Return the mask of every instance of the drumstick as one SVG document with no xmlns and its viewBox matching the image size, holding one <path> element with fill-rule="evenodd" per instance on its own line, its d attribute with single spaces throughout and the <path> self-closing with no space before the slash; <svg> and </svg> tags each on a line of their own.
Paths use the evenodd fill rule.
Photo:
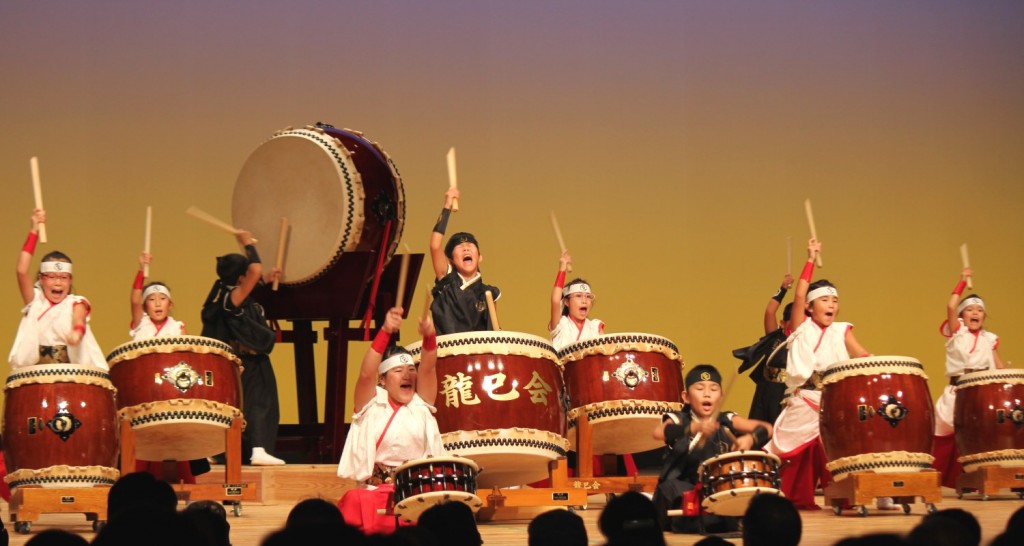
<svg viewBox="0 0 1024 546">
<path fill-rule="evenodd" d="M 447 164 L 450 188 L 457 188 L 456 160 L 455 149 L 453 146 L 447 153 Z M 451 212 L 458 212 L 459 208 L 458 203 L 458 198 L 453 198 Z"/>
<path fill-rule="evenodd" d="M 288 226 L 288 221 L 287 217 L 281 217 L 280 223 L 279 240 L 277 249 L 276 262 L 275 266 L 279 271 L 283 266 L 283 260 L 286 243 Z M 279 287 L 280 276 L 284 273 L 279 273 L 275 278 L 272 284 L 272 290 L 277 291 Z"/>
<path fill-rule="evenodd" d="M 562 253 L 565 253 L 567 249 L 559 227 L 557 219 L 553 210 L 550 213 L 550 217 L 553 228 Z M 572 266 L 570 262 L 566 267 L 566 271 L 572 273 Z"/>
<path fill-rule="evenodd" d="M 395 306 L 404 307 L 404 295 L 408 271 L 411 252 L 407 246 L 405 245 L 406 253 L 402 255 L 400 266 L 396 299 Z"/>
<path fill-rule="evenodd" d="M 190 206 L 186 211 L 186 213 L 213 226 L 223 230 L 234 235 L 242 231 L 201 210 L 194 206 Z M 259 241 L 253 237 L 252 242 L 255 243 Z"/>
<path fill-rule="evenodd" d="M 969 264 L 968 251 L 967 243 L 963 243 L 960 248 L 963 266 L 965 268 L 970 268 Z M 968 289 L 973 290 L 972 278 L 969 275 L 966 280 L 967 285 L 966 285 Z"/>
<path fill-rule="evenodd" d="M 33 183 L 33 187 L 35 204 L 35 208 L 40 209 L 44 209 L 42 200 L 40 176 L 39 171 L 38 157 L 34 156 L 30 158 L 30 165 Z M 46 243 L 47 239 L 45 223 L 40 223 L 38 229 L 39 242 Z"/>
<path fill-rule="evenodd" d="M 485 293 L 488 309 L 492 326 L 492 329 L 496 331 L 500 330 L 496 312 L 495 303 L 491 291 L 487 290 Z"/>
<path fill-rule="evenodd" d="M 432 300 L 432 294 L 428 289 L 426 296 L 423 314 L 422 315 L 421 320 L 427 320 L 430 316 L 430 312 Z"/>
<path fill-rule="evenodd" d="M 810 200 L 809 198 L 805 200 L 805 211 L 812 238 L 817 239 L 815 224 Z M 815 260 L 818 268 L 823 267 L 820 251 L 815 253 Z"/>
<path fill-rule="evenodd" d="M 147 205 L 146 214 L 146 218 L 144 242 L 144 253 L 149 254 L 150 251 L 152 220 L 152 207 Z M 149 264 L 145 263 L 143 269 L 143 278 L 149 278 Z"/>
</svg>

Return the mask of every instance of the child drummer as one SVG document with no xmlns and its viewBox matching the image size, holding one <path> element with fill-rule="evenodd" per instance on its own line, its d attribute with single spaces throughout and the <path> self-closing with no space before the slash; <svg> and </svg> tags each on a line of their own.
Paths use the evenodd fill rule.
<svg viewBox="0 0 1024 546">
<path fill-rule="evenodd" d="M 935 434 L 933 452 L 935 459 L 932 466 L 943 473 L 943 485 L 956 489 L 956 479 L 963 469 L 957 461 L 958 455 L 955 444 L 953 423 L 956 392 L 955 383 L 961 374 L 996 368 L 1004 368 L 1004 364 L 998 352 L 999 340 L 997 335 L 984 329 L 984 323 L 987 316 L 985 304 L 981 297 L 973 294 L 961 299 L 967 281 L 972 275 L 972 271 L 968 266 L 962 270 L 960 279 L 947 301 L 946 310 L 947 319 L 940 325 L 940 332 L 946 339 L 946 376 L 950 378 L 950 384 L 945 387 L 935 406 Z"/>
<path fill-rule="evenodd" d="M 738 517 L 720 516 L 710 514 L 698 515 L 700 506 L 698 469 L 703 462 L 727 452 L 745 450 L 762 445 L 772 436 L 772 425 L 764 421 L 744 418 L 732 412 L 721 412 L 722 392 L 721 375 L 715 367 L 709 364 L 696 365 L 686 375 L 682 411 L 665 414 L 662 422 L 653 432 L 654 438 L 665 442 L 668 448 L 653 499 L 659 515 L 663 530 L 684 533 L 698 533 L 704 531 L 713 533 L 732 532 L 738 529 Z M 692 511 L 693 515 L 668 518 L 666 512 L 681 506 L 686 514 Z"/>
</svg>

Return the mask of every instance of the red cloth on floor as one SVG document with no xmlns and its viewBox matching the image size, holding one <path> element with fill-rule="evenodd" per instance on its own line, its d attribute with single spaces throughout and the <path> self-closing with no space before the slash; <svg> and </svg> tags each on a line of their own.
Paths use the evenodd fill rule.
<svg viewBox="0 0 1024 546">
<path fill-rule="evenodd" d="M 942 473 L 942 485 L 951 488 L 956 488 L 956 479 L 963 471 L 962 465 L 957 460 L 959 456 L 956 446 L 954 434 L 938 436 L 933 436 L 933 445 L 932 454 L 935 458 L 931 467 Z"/>
<path fill-rule="evenodd" d="M 372 490 L 360 487 L 350 490 L 344 494 L 337 504 L 346 523 L 357 528 L 365 535 L 378 534 L 389 534 L 395 531 L 399 523 L 393 514 L 378 514 L 377 510 L 387 508 L 395 489 L 393 484 L 383 484 Z M 407 523 L 401 523 L 402 526 L 412 525 Z"/>
<path fill-rule="evenodd" d="M 136 460 L 136 471 L 143 472 L 147 472 L 153 475 L 158 479 L 174 484 L 179 483 L 196 484 L 196 477 L 192 474 L 190 465 L 188 461 L 175 461 L 176 475 L 168 475 L 165 472 L 165 465 L 163 461 L 152 461 Z"/>
<path fill-rule="evenodd" d="M 815 490 L 818 483 L 823 488 L 831 482 L 831 475 L 825 467 L 827 460 L 820 437 L 814 439 L 786 454 L 779 455 L 781 462 L 780 475 L 782 491 L 786 497 L 790 499 L 796 508 L 802 510 L 818 510 L 822 508 L 815 501 Z"/>
</svg>

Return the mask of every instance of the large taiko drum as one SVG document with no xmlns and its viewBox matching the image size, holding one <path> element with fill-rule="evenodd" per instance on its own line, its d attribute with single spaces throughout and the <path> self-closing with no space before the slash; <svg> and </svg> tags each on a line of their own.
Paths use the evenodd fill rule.
<svg viewBox="0 0 1024 546">
<path fill-rule="evenodd" d="M 820 433 L 828 461 L 827 466 L 834 479 L 841 480 L 851 473 L 864 472 L 916 472 L 930 468 L 933 458 L 931 452 L 934 430 L 934 410 L 923 367 L 917 359 L 899 356 L 873 356 L 847 360 L 834 364 L 823 373 L 820 413 Z"/>
<path fill-rule="evenodd" d="M 576 449 L 576 424 L 581 414 L 585 414 L 592 428 L 592 448 L 594 454 L 620 454 L 641 452 L 662 447 L 664 443 L 653 439 L 652 432 L 661 421 L 665 413 L 681 410 L 682 375 L 683 361 L 674 343 L 663 337 L 642 333 L 615 333 L 571 344 L 558 351 L 569 400 L 568 433 L 571 449 Z"/>
<path fill-rule="evenodd" d="M 1024 467 L 1024 369 L 992 369 L 962 375 L 958 380 L 954 413 L 955 440 L 960 456 L 958 460 L 966 472 L 972 472 L 982 466 Z"/>
<path fill-rule="evenodd" d="M 702 507 L 709 513 L 730 516 L 743 516 L 754 495 L 763 493 L 781 495 L 781 482 L 778 472 L 780 460 L 776 455 L 761 451 L 737 451 L 720 455 L 704 461 L 697 469 L 701 485 Z"/>
<path fill-rule="evenodd" d="M 436 416 L 444 447 L 450 454 L 474 460 L 482 468 L 477 482 L 482 488 L 522 485 L 548 477 L 548 462 L 567 454 L 568 442 L 565 437 L 565 417 L 563 381 L 553 347 L 548 340 L 535 335 L 505 331 L 484 331 L 437 336 L 438 355 L 437 370 L 440 393 L 436 403 Z M 419 362 L 421 341 L 407 347 Z"/>
<path fill-rule="evenodd" d="M 477 464 L 471 460 L 459 457 L 432 457 L 409 461 L 393 470 L 394 488 L 394 515 L 406 522 L 415 523 L 424 511 L 434 505 L 447 502 L 463 502 L 475 513 L 483 506 L 483 502 L 476 494 L 477 489 L 476 480 L 480 470 Z"/>
<path fill-rule="evenodd" d="M 225 448 L 225 432 L 231 425 L 233 419 L 242 418 L 241 361 L 228 345 L 211 338 L 183 335 L 170 337 L 159 337 L 123 344 L 114 349 L 107 357 L 112 382 L 118 389 L 118 412 L 121 419 L 129 421 L 136 438 L 135 456 L 143 460 L 194 460 L 222 453 Z"/>
<path fill-rule="evenodd" d="M 390 157 L 378 144 L 366 140 L 360 132 L 319 124 L 300 129 L 288 128 L 277 132 L 253 151 L 244 164 L 236 181 L 232 204 L 232 218 L 235 225 L 258 235 L 257 249 L 265 259 L 276 255 L 281 217 L 288 219 L 288 243 L 281 284 L 294 286 L 310 283 L 327 273 L 347 251 L 386 252 L 385 264 L 391 258 L 401 237 L 405 218 L 405 197 L 401 178 Z"/>
<path fill-rule="evenodd" d="M 118 423 L 116 405 L 116 390 L 107 372 L 92 366 L 69 364 L 45 364 L 18 368 L 9 375 L 6 382 L 3 425 L 4 457 L 8 473 L 4 480 L 12 487 L 29 486 L 56 488 L 106 486 L 112 485 L 118 479 Z"/>
</svg>

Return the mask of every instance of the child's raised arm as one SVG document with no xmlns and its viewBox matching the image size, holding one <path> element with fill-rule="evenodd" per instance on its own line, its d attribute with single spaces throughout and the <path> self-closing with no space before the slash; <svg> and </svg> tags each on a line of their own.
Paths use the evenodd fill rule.
<svg viewBox="0 0 1024 546">
<path fill-rule="evenodd" d="M 139 258 L 139 268 L 134 281 L 130 297 L 131 311 L 131 317 L 130 328 L 133 329 L 138 326 L 142 318 L 144 311 L 142 297 L 145 277 L 144 276 L 145 267 L 151 263 L 151 255 L 146 252 L 142 252 Z"/>
<path fill-rule="evenodd" d="M 376 387 L 379 377 L 378 369 L 382 360 L 382 356 L 389 344 L 391 335 L 399 330 L 402 320 L 402 310 L 398 306 L 388 310 L 384 322 L 363 358 L 353 394 L 353 407 L 357 412 L 371 400 L 376 395 Z"/>
<path fill-rule="evenodd" d="M 968 278 L 972 276 L 972 269 L 965 266 L 962 270 L 959 282 L 955 287 L 947 301 L 947 323 L 950 335 L 958 331 L 960 326 L 957 309 Z"/>
<path fill-rule="evenodd" d="M 808 259 L 796 284 L 796 288 L 794 292 L 794 297 L 792 311 L 790 319 L 791 325 L 791 331 L 795 331 L 802 323 L 805 319 L 806 300 L 808 291 L 815 265 L 815 257 L 821 250 L 821 243 L 816 239 L 812 237 L 808 242 Z"/>
<path fill-rule="evenodd" d="M 231 292 L 231 298 L 232 304 L 236 307 L 240 306 L 251 293 L 255 287 L 262 278 L 262 265 L 255 247 L 253 244 L 252 234 L 247 231 L 243 230 L 236 233 L 236 238 L 243 247 L 249 262 L 248 267 L 237 288 Z"/>
<path fill-rule="evenodd" d="M 559 271 L 554 284 L 551 297 L 551 303 L 550 318 L 548 326 L 548 332 L 552 331 L 558 323 L 561 317 L 561 308 L 562 294 L 564 286 L 566 273 L 569 265 L 573 260 L 567 251 L 562 251 L 559 261 Z"/>
<path fill-rule="evenodd" d="M 764 331 L 766 335 L 776 331 L 779 327 L 779 325 L 776 314 L 788 290 L 792 287 L 794 279 L 791 274 L 786 273 L 776 293 L 769 300 L 766 306 L 764 314 Z"/>
<path fill-rule="evenodd" d="M 420 320 L 418 326 L 418 331 L 421 336 L 422 344 L 421 357 L 417 375 L 417 392 L 421 398 L 429 404 L 434 405 L 438 394 L 436 365 L 437 355 L 436 331 L 432 320 L 429 315 Z"/>
<path fill-rule="evenodd" d="M 39 232 L 39 225 L 46 222 L 46 214 L 44 209 L 35 209 L 31 218 L 32 226 L 22 249 L 20 250 L 16 266 L 16 274 L 20 292 L 26 305 L 32 301 L 34 297 L 34 281 L 30 272 L 32 258 L 34 254 Z"/>
<path fill-rule="evenodd" d="M 436 279 L 441 279 L 447 274 L 449 262 L 447 257 L 444 252 L 443 238 L 447 228 L 447 225 L 451 212 L 453 200 L 457 199 L 461 196 L 457 187 L 450 187 L 445 194 L 445 203 L 432 231 L 429 245 L 432 263 Z"/>
</svg>

